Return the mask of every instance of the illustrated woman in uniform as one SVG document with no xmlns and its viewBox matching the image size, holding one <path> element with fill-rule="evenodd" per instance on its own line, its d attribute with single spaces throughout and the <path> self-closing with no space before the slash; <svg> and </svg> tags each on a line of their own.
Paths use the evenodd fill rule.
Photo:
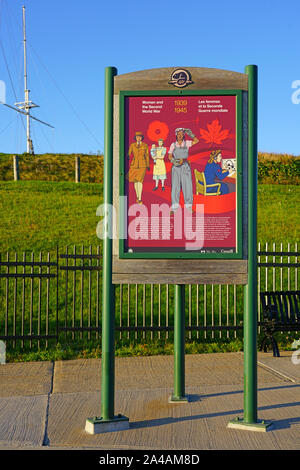
<svg viewBox="0 0 300 470">
<path fill-rule="evenodd" d="M 146 171 L 146 169 L 150 170 L 149 156 L 149 152 L 148 147 L 143 141 L 144 137 L 142 132 L 135 132 L 135 141 L 130 145 L 128 153 L 128 159 L 130 159 L 132 153 L 133 157 L 131 161 L 128 174 L 128 181 L 134 183 L 134 187 L 136 194 L 136 202 L 142 205 L 142 197 L 143 183 Z"/>
<path fill-rule="evenodd" d="M 153 174 L 153 178 L 155 182 L 155 186 L 153 189 L 153 191 L 157 190 L 158 188 L 159 181 L 161 181 L 162 189 L 163 192 L 165 189 L 164 185 L 166 178 L 166 168 L 165 164 L 164 159 L 166 152 L 166 147 L 163 146 L 163 140 L 159 138 L 158 143 L 158 147 L 157 147 L 153 144 L 152 148 L 151 149 L 151 155 L 154 161 Z"/>
<path fill-rule="evenodd" d="M 191 147 L 199 142 L 198 138 L 194 135 L 190 129 L 178 128 L 175 130 L 176 138 L 176 142 L 172 143 L 169 150 L 169 158 L 172 163 L 172 183 L 171 198 L 172 200 L 171 211 L 176 211 L 179 207 L 180 192 L 183 191 L 184 200 L 186 208 L 191 209 L 193 202 L 193 196 L 192 175 L 190 165 L 188 161 L 189 149 Z M 185 133 L 193 139 L 191 140 L 185 140 Z"/>
</svg>

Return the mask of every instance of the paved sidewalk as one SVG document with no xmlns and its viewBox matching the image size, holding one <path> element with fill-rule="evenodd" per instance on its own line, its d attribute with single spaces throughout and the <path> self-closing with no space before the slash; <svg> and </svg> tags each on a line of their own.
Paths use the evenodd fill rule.
<svg viewBox="0 0 300 470">
<path fill-rule="evenodd" d="M 273 422 L 272 429 L 265 433 L 226 428 L 229 420 L 243 416 L 243 353 L 186 355 L 186 393 L 190 402 L 173 404 L 167 403 L 173 388 L 173 356 L 164 356 L 116 358 L 116 379 L 115 412 L 128 416 L 130 420 L 130 430 L 94 435 L 89 435 L 84 431 L 86 418 L 100 415 L 101 363 L 99 359 L 28 363 L 16 363 L 0 365 L 0 449 L 145 449 L 149 450 L 256 449 L 300 449 L 300 365 L 293 364 L 290 352 L 282 352 L 281 358 L 273 358 L 271 353 L 258 353 L 258 418 Z"/>
</svg>

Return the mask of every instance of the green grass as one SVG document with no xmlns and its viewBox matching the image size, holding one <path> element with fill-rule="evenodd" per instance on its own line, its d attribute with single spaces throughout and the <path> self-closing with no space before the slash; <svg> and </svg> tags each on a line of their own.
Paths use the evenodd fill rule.
<svg viewBox="0 0 300 470">
<path fill-rule="evenodd" d="M 51 349 L 27 351 L 21 350 L 10 350 L 7 354 L 7 362 L 27 362 L 40 360 L 41 361 L 53 361 L 60 360 L 101 358 L 101 347 L 98 341 L 86 341 L 82 342 L 77 342 L 58 344 Z M 170 355 L 174 354 L 174 343 L 167 340 L 158 340 L 143 342 L 139 343 L 125 340 L 121 341 L 116 340 L 115 355 L 118 357 L 125 357 L 159 355 Z M 235 352 L 243 350 L 243 344 L 241 340 L 236 339 L 234 340 L 210 341 L 203 342 L 189 341 L 187 339 L 185 349 L 186 354 L 212 353 L 215 352 Z"/>
<path fill-rule="evenodd" d="M 96 245 L 100 242 L 96 235 L 96 226 L 100 219 L 96 215 L 96 209 L 102 202 L 102 184 L 91 184 L 83 183 L 34 181 L 2 182 L 0 184 L 0 207 L 1 215 L 0 238 L 0 252 L 11 251 L 47 251 L 54 252 L 57 245 L 64 247 L 68 245 Z M 300 197 L 300 187 L 288 185 L 258 185 L 258 241 L 273 243 L 289 242 L 294 243 L 298 241 L 300 215 L 298 208 Z"/>
<path fill-rule="evenodd" d="M 19 348 L 14 349 L 10 348 L 6 355 L 6 362 L 56 361 L 60 360 L 83 359 L 90 359 L 101 358 L 101 344 L 99 340 L 88 341 L 87 339 L 82 341 L 74 341 L 59 343 L 50 348 L 26 350 Z M 152 356 L 157 355 L 174 355 L 174 342 L 170 340 L 150 340 L 138 342 L 130 340 L 119 340 L 117 339 L 115 343 L 115 357 L 122 357 Z M 204 354 L 234 352 L 243 352 L 243 342 L 242 338 L 228 339 L 223 338 L 218 340 L 208 339 L 204 341 L 186 339 L 185 346 L 185 354 Z M 276 333 L 276 337 L 278 344 L 280 350 L 292 350 L 292 344 L 295 339 L 299 339 L 299 334 Z M 259 334 L 258 340 L 261 338 Z"/>
<path fill-rule="evenodd" d="M 58 182 L 25 181 L 9 182 L 0 182 L 0 206 L 1 216 L 0 239 L 0 252 L 9 251 L 46 251 L 54 252 L 57 245 L 64 247 L 69 244 L 95 245 L 99 243 L 96 233 L 96 226 L 100 219 L 96 215 L 96 209 L 102 201 L 102 184 Z"/>
<path fill-rule="evenodd" d="M 300 193 L 300 186 L 284 185 L 258 185 L 258 223 L 257 228 L 258 236 L 258 240 L 262 242 L 275 243 L 288 242 L 295 243 L 299 241 L 300 215 L 299 207 Z"/>
</svg>

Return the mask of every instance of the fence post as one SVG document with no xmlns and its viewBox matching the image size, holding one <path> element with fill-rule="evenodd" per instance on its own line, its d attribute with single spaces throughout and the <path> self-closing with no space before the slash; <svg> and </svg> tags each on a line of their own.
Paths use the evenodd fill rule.
<svg viewBox="0 0 300 470">
<path fill-rule="evenodd" d="M 19 162 L 18 157 L 17 155 L 13 155 L 13 169 L 14 177 L 14 181 L 18 181 L 20 179 L 19 174 Z"/>
<path fill-rule="evenodd" d="M 80 181 L 80 157 L 76 156 L 75 159 L 75 183 L 79 183 Z"/>
</svg>

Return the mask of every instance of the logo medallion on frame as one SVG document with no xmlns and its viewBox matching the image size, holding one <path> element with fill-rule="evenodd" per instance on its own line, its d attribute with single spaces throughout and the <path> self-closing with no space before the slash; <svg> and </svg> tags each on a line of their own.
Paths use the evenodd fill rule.
<svg viewBox="0 0 300 470">
<path fill-rule="evenodd" d="M 181 68 L 177 68 L 179 69 L 176 69 L 172 72 L 171 77 L 168 83 L 178 88 L 183 88 L 193 83 L 191 75 L 189 71 L 185 69 Z"/>
</svg>

